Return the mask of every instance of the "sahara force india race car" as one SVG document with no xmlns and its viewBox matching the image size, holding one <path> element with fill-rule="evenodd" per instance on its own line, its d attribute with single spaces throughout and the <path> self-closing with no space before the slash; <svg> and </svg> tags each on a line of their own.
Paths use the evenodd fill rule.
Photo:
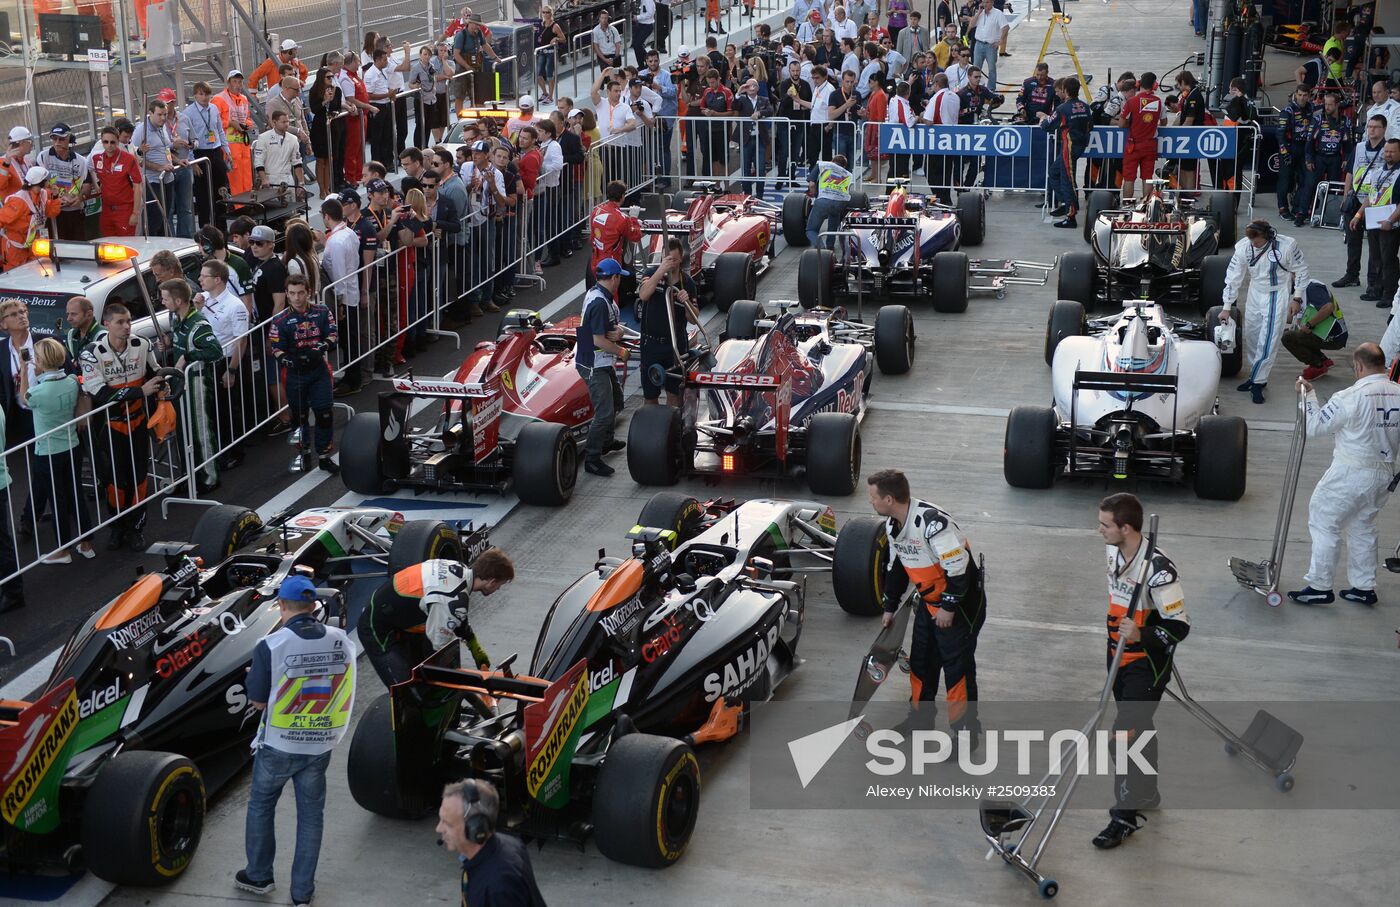
<svg viewBox="0 0 1400 907">
<path fill-rule="evenodd" d="M 277 589 L 292 571 L 305 572 L 321 589 L 317 619 L 345 619 L 345 605 L 357 583 L 380 583 L 384 574 L 432 557 L 461 556 L 464 541 L 442 524 L 425 521 L 405 524 L 399 513 L 375 508 L 321 508 L 280 516 L 265 526 L 254 512 L 224 504 L 204 513 L 187 543 L 161 543 L 150 549 L 167 557 L 164 572 L 146 574 L 77 629 L 65 645 L 46 684 L 33 702 L 0 701 L 0 864 L 14 872 L 52 866 L 87 869 L 111 883 L 142 886 L 167 883 L 184 873 L 200 842 L 208 792 L 222 788 L 251 758 L 249 747 L 260 721 L 242 686 L 257 643 L 280 624 Z M 464 542 L 477 554 L 487 541 L 483 531 Z"/>
<path fill-rule="evenodd" d="M 798 665 L 797 648 L 805 616 L 805 584 L 790 580 L 793 575 L 829 570 L 842 608 L 869 617 L 881 613 L 881 578 L 888 563 L 888 543 L 880 520 L 854 519 L 838 532 L 831 508 L 817 502 L 764 500 L 701 503 L 683 494 L 662 491 L 646 503 L 631 534 L 632 556 L 624 561 L 601 552 L 594 569 L 569 586 L 549 608 L 535 646 L 528 677 L 510 673 L 513 654 L 492 673 L 459 667 L 459 645 L 444 647 L 368 708 L 354 733 L 347 760 L 350 789 L 360 806 L 387 817 L 414 818 L 435 810 L 443 782 L 465 776 L 489 779 L 501 793 L 501 826 L 531 838 L 595 839 L 600 852 L 613 860 L 644 867 L 666 867 L 682 857 L 697 821 L 702 779 L 693 746 L 730 739 L 740 731 L 751 703 L 766 701 Z"/>
<path fill-rule="evenodd" d="M 684 474 L 787 476 L 803 470 L 809 488 L 818 495 L 848 495 L 854 491 L 860 474 L 861 448 L 859 430 L 875 366 L 888 374 L 906 373 L 912 365 L 915 340 L 912 317 L 905 306 L 883 306 L 871 327 L 849 317 L 844 309 L 804 309 L 800 302 L 777 303 L 780 313 L 770 318 L 758 301 L 737 300 L 728 312 L 727 339 L 716 349 L 713 371 L 689 371 L 684 374 L 682 407 L 650 406 L 639 409 L 630 422 L 627 447 L 629 473 L 638 484 L 657 486 L 674 485 Z"/>
<path fill-rule="evenodd" d="M 1052 368 L 1054 403 L 1051 407 L 1017 406 L 1010 413 L 1005 434 L 1004 475 L 1010 486 L 1047 489 L 1057 475 L 1183 480 L 1189 477 L 1199 498 L 1237 501 L 1246 489 L 1247 426 L 1243 418 L 1218 415 L 1217 389 L 1221 375 L 1234 376 L 1242 363 L 1237 321 L 1232 320 L 1224 331 L 1217 331 L 1219 308 L 1212 309 L 1204 324 L 1167 317 L 1161 306 L 1142 301 L 1110 317 L 1087 322 L 1082 304 L 1064 299 L 1055 303 L 1049 316 L 1045 355 Z"/>
<path fill-rule="evenodd" d="M 876 300 L 895 295 L 931 300 L 936 312 L 965 312 L 970 288 L 971 263 L 961 248 L 982 243 L 985 229 L 985 197 L 978 191 L 961 192 L 954 207 L 942 205 L 935 197 L 909 194 L 908 180 L 896 179 L 891 194 L 868 200 L 864 194 L 854 192 L 833 252 L 819 248 L 804 251 L 799 263 L 799 297 L 831 308 L 837 299 L 869 295 Z M 785 199 L 783 216 L 784 238 L 789 245 L 804 246 L 809 243 L 804 229 L 812 201 L 803 194 L 791 194 Z"/>
<path fill-rule="evenodd" d="M 1079 302 L 1090 310 L 1102 304 L 1114 312 L 1129 300 L 1144 298 L 1163 304 L 1187 304 L 1202 314 L 1221 304 L 1226 275 L 1236 231 L 1235 195 L 1223 192 L 1206 193 L 1204 208 L 1179 194 L 1174 200 L 1164 191 L 1165 181 L 1151 180 L 1148 193 L 1128 208 L 1121 208 L 1118 194 L 1104 189 L 1089 193 L 1084 230 L 1093 251 L 1065 253 L 1061 256 L 1057 298 Z"/>
</svg>

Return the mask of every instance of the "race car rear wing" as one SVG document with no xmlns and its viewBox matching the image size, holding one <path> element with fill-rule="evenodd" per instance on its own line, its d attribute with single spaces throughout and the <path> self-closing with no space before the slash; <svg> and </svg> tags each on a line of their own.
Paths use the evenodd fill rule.
<svg viewBox="0 0 1400 907">
<path fill-rule="evenodd" d="M 700 221 L 696 219 L 663 220 L 659 219 L 644 219 L 640 221 L 642 235 L 656 235 L 694 232 L 700 225 Z"/>
<path fill-rule="evenodd" d="M 549 680 L 510 673 L 508 669 L 509 659 L 501 666 L 508 670 L 488 671 L 460 667 L 459 648 L 455 642 L 441 648 L 413 670 L 409 684 L 426 685 L 499 698 L 508 698 L 531 702 L 540 701 L 551 685 Z"/>
<path fill-rule="evenodd" d="M 854 212 L 846 215 L 843 226 L 864 229 L 909 229 L 918 227 L 920 220 L 916 217 L 889 216 L 881 213 L 872 213 Z"/>
<path fill-rule="evenodd" d="M 397 377 L 391 380 L 394 392 L 423 397 L 483 399 L 489 399 L 499 393 L 499 384 L 494 381 L 468 384 L 440 379 L 425 379 L 417 378 L 411 376 Z"/>
<path fill-rule="evenodd" d="M 1110 392 L 1126 392 L 1138 395 L 1167 394 L 1175 395 L 1178 390 L 1178 376 L 1174 374 L 1153 375 L 1124 372 L 1105 372 L 1076 370 L 1072 387 L 1074 391 L 1086 390 Z"/>
<path fill-rule="evenodd" d="M 1130 234 L 1157 235 L 1185 234 L 1189 229 L 1189 225 L 1185 222 L 1157 222 L 1153 223 L 1124 220 L 1115 220 L 1110 222 L 1110 227 L 1113 233 L 1126 235 Z"/>
</svg>

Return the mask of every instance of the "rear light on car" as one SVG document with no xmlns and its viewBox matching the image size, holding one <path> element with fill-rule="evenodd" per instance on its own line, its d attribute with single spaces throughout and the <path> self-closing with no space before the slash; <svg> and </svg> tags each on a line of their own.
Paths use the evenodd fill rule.
<svg viewBox="0 0 1400 907">
<path fill-rule="evenodd" d="M 726 453 L 722 455 L 721 462 L 721 468 L 723 472 L 732 472 L 736 469 L 737 457 L 733 454 Z"/>
</svg>

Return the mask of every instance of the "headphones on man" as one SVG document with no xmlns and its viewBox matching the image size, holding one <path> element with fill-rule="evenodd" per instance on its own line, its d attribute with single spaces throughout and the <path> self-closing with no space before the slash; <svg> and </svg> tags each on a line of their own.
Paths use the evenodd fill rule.
<svg viewBox="0 0 1400 907">
<path fill-rule="evenodd" d="M 1276 231 L 1272 224 L 1268 221 L 1263 219 L 1259 219 L 1252 222 L 1247 226 L 1262 234 L 1267 242 L 1273 241 L 1276 235 Z"/>
<path fill-rule="evenodd" d="M 466 839 L 477 845 L 484 844 L 495 831 L 495 817 L 487 813 L 480 805 L 481 799 L 476 781 L 472 780 L 463 785 L 461 793 L 464 805 L 463 828 Z"/>
</svg>

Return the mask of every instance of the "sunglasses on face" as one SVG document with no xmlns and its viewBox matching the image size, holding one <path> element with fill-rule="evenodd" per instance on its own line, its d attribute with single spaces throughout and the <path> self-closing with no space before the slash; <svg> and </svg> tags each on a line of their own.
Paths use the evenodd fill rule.
<svg viewBox="0 0 1400 907">
<path fill-rule="evenodd" d="M 117 144 L 115 140 L 103 139 L 100 144 L 107 145 L 113 145 Z"/>
</svg>

